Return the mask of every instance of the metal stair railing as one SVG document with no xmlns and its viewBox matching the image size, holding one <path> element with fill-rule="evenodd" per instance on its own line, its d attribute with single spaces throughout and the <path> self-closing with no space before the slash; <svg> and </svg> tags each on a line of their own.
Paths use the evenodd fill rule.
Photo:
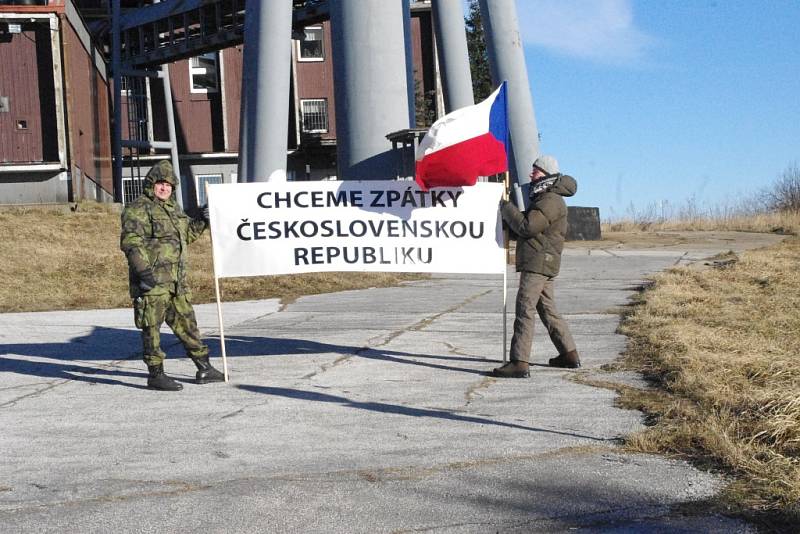
<svg viewBox="0 0 800 534">
<path fill-rule="evenodd" d="M 125 150 L 121 154 L 129 171 L 129 176 L 127 180 L 123 180 L 123 202 L 126 204 L 134 200 L 143 192 L 143 179 L 140 158 L 142 151 L 146 149 L 145 143 L 149 140 L 148 129 L 148 120 L 147 97 L 145 78 L 140 76 L 123 75 L 122 80 L 123 94 L 127 111 L 127 125 L 128 139 L 122 141 L 122 146 Z"/>
<path fill-rule="evenodd" d="M 167 0 L 125 12 L 121 17 L 121 60 L 123 64 L 138 68 L 166 63 L 243 43 L 245 14 L 247 2 L 256 0 Z M 293 27 L 298 28 L 327 19 L 329 15 L 328 0 L 306 0 L 293 2 Z"/>
<path fill-rule="evenodd" d="M 120 0 L 111 0 L 111 60 L 114 79 L 114 128 L 113 135 L 115 200 L 123 203 L 131 200 L 123 179 L 123 164 L 127 163 L 132 182 L 141 183 L 142 175 L 140 155 L 153 149 L 169 149 L 175 172 L 180 175 L 169 74 L 166 64 L 243 43 L 246 2 L 267 0 L 154 0 L 151 4 L 123 11 Z M 163 81 L 167 106 L 166 115 L 170 136 L 170 141 L 156 141 L 148 139 L 149 103 L 145 91 L 128 92 L 128 140 L 121 140 L 121 120 L 123 73 L 129 87 L 143 85 L 146 77 L 159 77 Z M 300 28 L 329 18 L 328 0 L 293 0 L 293 28 Z M 181 191 L 177 189 L 176 193 L 179 203 L 183 202 Z M 161 71 L 152 70 L 161 64 Z"/>
</svg>

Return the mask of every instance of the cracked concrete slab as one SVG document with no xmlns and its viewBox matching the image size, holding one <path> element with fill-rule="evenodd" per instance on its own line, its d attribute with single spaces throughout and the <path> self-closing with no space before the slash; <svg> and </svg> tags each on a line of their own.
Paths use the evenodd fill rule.
<svg viewBox="0 0 800 534">
<path fill-rule="evenodd" d="M 616 447 L 622 437 L 642 428 L 642 414 L 614 406 L 615 392 L 572 380 L 577 373 L 543 366 L 555 352 L 538 324 L 531 379 L 503 381 L 485 375 L 502 360 L 502 277 L 441 275 L 399 286 L 306 297 L 283 307 L 275 300 L 223 304 L 231 383 L 193 385 L 194 369 L 166 328 L 167 370 L 186 385 L 178 394 L 145 390 L 146 374 L 130 309 L 0 315 L 0 518 L 3 532 L 195 532 L 200 530 L 235 532 L 548 532 L 569 530 L 615 532 L 749 532 L 755 530 L 735 519 L 709 513 L 696 504 L 714 496 L 726 481 L 682 462 L 656 456 L 624 454 Z M 625 349 L 625 338 L 617 333 L 618 316 L 608 311 L 624 306 L 649 274 L 693 258 L 703 258 L 741 246 L 727 237 L 650 248 L 568 249 L 556 288 L 558 301 L 570 324 L 585 362 L 581 377 L 646 388 L 636 375 L 601 371 Z M 199 305 L 196 314 L 216 358 L 220 354 L 216 305 Z M 509 271 L 507 320 L 510 339 L 517 275 Z M 763 246 L 775 238 L 746 235 L 747 246 Z"/>
</svg>

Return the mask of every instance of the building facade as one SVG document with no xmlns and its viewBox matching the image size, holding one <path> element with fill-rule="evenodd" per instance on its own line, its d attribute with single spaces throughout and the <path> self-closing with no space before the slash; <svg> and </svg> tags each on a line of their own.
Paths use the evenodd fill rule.
<svg viewBox="0 0 800 534">
<path fill-rule="evenodd" d="M 113 200 L 111 148 L 112 95 L 106 48 L 98 42 L 107 37 L 107 1 L 48 0 L 36 5 L 0 5 L 0 204 Z M 205 184 L 237 182 L 243 62 L 243 45 L 236 45 L 168 64 L 175 126 L 185 204 L 205 203 Z M 287 145 L 287 179 L 292 180 L 336 179 L 336 128 L 330 22 L 324 19 L 293 32 L 291 100 Z M 437 75 L 430 2 L 413 2 L 411 37 L 418 127 L 430 124 L 442 111 Z M 167 108 L 161 79 L 145 78 L 122 88 L 122 138 L 156 141 L 168 138 Z M 169 157 L 169 151 L 155 149 L 137 150 L 124 149 L 123 201 L 130 201 L 139 193 L 138 181 L 153 163 Z"/>
<path fill-rule="evenodd" d="M 86 198 L 104 201 L 111 200 L 110 97 L 106 64 L 74 5 L 67 0 L 51 0 L 46 2 L 6 2 L 0 5 L 0 203 L 18 204 L 64 202 Z"/>
</svg>

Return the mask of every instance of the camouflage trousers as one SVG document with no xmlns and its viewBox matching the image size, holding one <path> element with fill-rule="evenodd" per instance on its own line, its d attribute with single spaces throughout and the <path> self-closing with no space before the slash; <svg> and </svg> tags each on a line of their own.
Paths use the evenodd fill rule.
<svg viewBox="0 0 800 534">
<path fill-rule="evenodd" d="M 166 355 L 160 347 L 160 327 L 166 321 L 185 349 L 187 356 L 193 359 L 201 358 L 208 355 L 208 347 L 203 342 L 198 328 L 194 311 L 186 295 L 162 294 L 164 295 L 148 295 L 134 299 L 134 310 L 136 327 L 142 329 L 143 353 L 143 359 L 148 366 L 154 366 L 162 364 Z"/>
<path fill-rule="evenodd" d="M 520 275 L 520 281 L 516 303 L 516 313 L 510 351 L 510 360 L 529 362 L 532 349 L 534 324 L 536 313 L 540 318 L 559 354 L 564 354 L 577 348 L 565 320 L 559 313 L 555 304 L 553 278 L 548 277 L 541 274 L 522 271 Z"/>
</svg>

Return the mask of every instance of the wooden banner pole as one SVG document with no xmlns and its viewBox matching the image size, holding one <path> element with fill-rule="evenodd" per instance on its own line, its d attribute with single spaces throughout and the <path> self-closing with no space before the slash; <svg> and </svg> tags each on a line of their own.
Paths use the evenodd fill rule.
<svg viewBox="0 0 800 534">
<path fill-rule="evenodd" d="M 219 281 L 215 270 L 214 276 L 216 297 L 219 326 L 220 337 L 224 379 L 226 383 L 229 381 L 225 341 L 223 321 L 220 296 Z"/>
<path fill-rule="evenodd" d="M 209 234 L 211 241 L 212 264 L 214 272 L 214 280 L 216 301 L 221 347 L 221 352 L 223 367 L 224 380 L 226 383 L 229 381 L 224 330 L 224 325 L 222 313 L 219 280 L 217 273 L 216 263 L 214 255 L 213 236 L 211 233 L 210 222 L 209 218 Z M 206 200 L 208 203 L 208 182 L 205 183 Z"/>
</svg>

